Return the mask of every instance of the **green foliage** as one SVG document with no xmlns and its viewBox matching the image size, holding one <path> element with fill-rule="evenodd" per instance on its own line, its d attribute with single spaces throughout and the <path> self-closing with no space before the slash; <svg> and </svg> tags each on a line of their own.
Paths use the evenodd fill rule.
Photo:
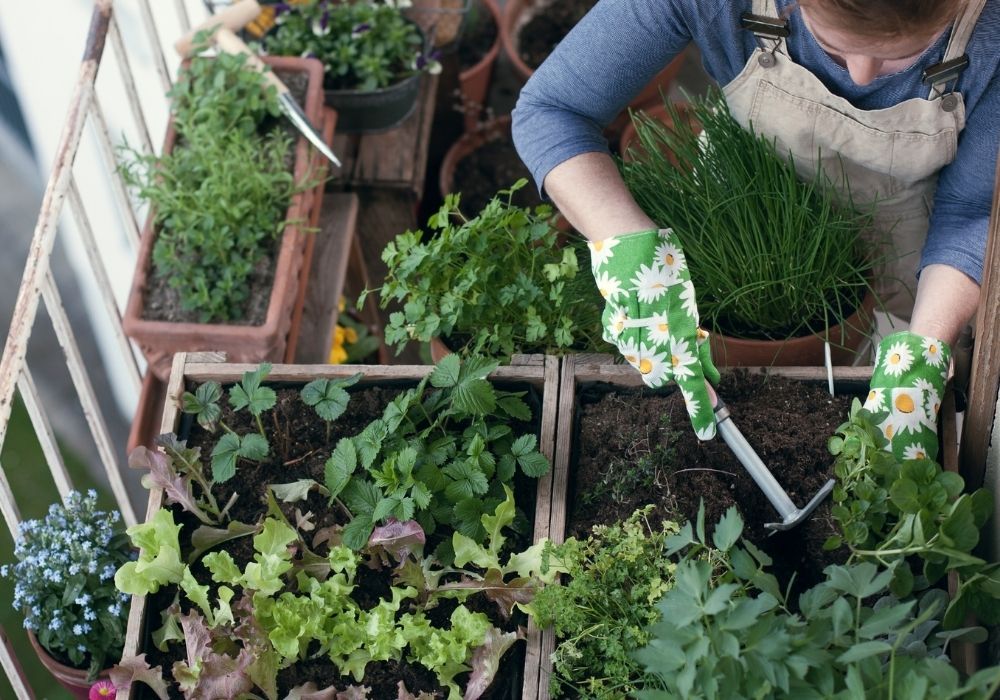
<svg viewBox="0 0 1000 700">
<path fill-rule="evenodd" d="M 353 437 L 340 439 L 325 467 L 325 480 L 332 499 L 340 497 L 354 517 L 344 532 L 344 541 L 355 550 L 365 545 L 374 526 L 391 518 L 403 521 L 416 519 L 430 535 L 442 523 L 481 543 L 484 533 L 479 518 L 501 504 L 518 468 L 527 476 L 537 478 L 548 470 L 548 461 L 537 450 L 534 435 L 515 436 L 508 423 L 531 414 L 518 393 L 497 390 L 486 378 L 498 365 L 480 358 L 461 359 L 456 355 L 449 355 L 419 385 L 395 398 L 378 418 Z"/>
<path fill-rule="evenodd" d="M 946 626 L 953 627 L 963 624 L 966 612 L 976 612 L 983 622 L 1000 624 L 1000 566 L 987 563 L 972 554 L 979 541 L 979 532 L 993 512 L 993 499 L 985 489 L 964 494 L 965 482 L 958 474 L 945 471 L 939 464 L 927 459 L 898 461 L 890 452 L 884 451 L 886 439 L 856 398 L 847 420 L 830 440 L 829 447 L 836 458 L 835 473 L 838 479 L 832 512 L 842 534 L 827 543 L 832 548 L 846 543 L 855 558 L 875 561 L 893 568 L 892 592 L 901 597 L 939 582 L 950 571 L 958 572 L 959 592 L 951 602 L 944 619 Z"/>
<path fill-rule="evenodd" d="M 359 0 L 334 4 L 325 0 L 306 0 L 278 9 L 277 28 L 263 38 L 266 51 L 272 55 L 314 56 L 324 63 L 325 86 L 330 89 L 354 89 L 370 91 L 386 87 L 423 70 L 434 73 L 441 71 L 433 55 L 425 55 L 422 36 L 417 26 L 405 18 L 396 3 Z"/>
<path fill-rule="evenodd" d="M 659 619 L 660 613 L 655 604 L 673 584 L 675 563 L 664 555 L 666 538 L 679 530 L 674 523 L 663 523 L 659 529 L 652 528 L 646 518 L 649 508 L 637 512 L 622 523 L 596 527 L 586 541 L 570 539 L 545 554 L 560 560 L 570 580 L 562 586 L 547 586 L 539 592 L 529 607 L 539 627 L 554 626 L 559 642 L 553 655 L 554 671 L 551 682 L 552 697 L 575 696 L 610 700 L 621 698 L 643 686 L 644 672 L 633 654 L 649 641 L 648 627 Z"/>
<path fill-rule="evenodd" d="M 550 224 L 550 207 L 520 208 L 511 203 L 511 195 L 527 183 L 521 179 L 510 190 L 503 190 L 471 220 L 459 211 L 459 195 L 449 195 L 441 209 L 428 220 L 429 233 L 406 231 L 385 247 L 381 257 L 389 268 L 379 295 L 383 309 L 392 301 L 403 303 L 403 310 L 392 313 L 385 332 L 386 342 L 400 349 L 410 340 L 426 342 L 435 337 L 447 338 L 455 351 L 508 359 L 513 353 L 550 352 L 597 349 L 602 346 L 600 320 L 603 304 L 589 273 L 589 255 L 582 241 L 560 244 L 556 229 Z"/>
<path fill-rule="evenodd" d="M 245 69 L 245 57 L 223 54 L 213 58 L 194 57 L 171 91 L 177 142 L 171 154 L 159 156 L 126 149 L 126 161 L 121 168 L 122 175 L 142 200 L 152 205 L 158 231 L 152 254 L 153 273 L 168 280 L 169 286 L 178 292 L 183 309 L 195 312 L 202 322 L 224 322 L 243 317 L 250 276 L 282 233 L 291 196 L 308 185 L 297 186 L 287 164 L 292 154 L 292 139 L 278 128 L 263 135 L 257 133 L 264 119 L 280 114 L 274 87 L 265 87 L 259 72 Z"/>
<path fill-rule="evenodd" d="M 129 597 L 116 589 L 112 581 L 115 570 L 130 559 L 129 540 L 118 530 L 119 514 L 97 510 L 97 493 L 91 489 L 85 496 L 75 491 L 68 493 L 64 504 L 52 504 L 42 520 L 27 519 L 21 522 L 14 549 L 15 563 L 0 566 L 0 576 L 14 580 L 13 607 L 24 611 L 24 627 L 36 634 L 39 643 L 53 655 L 67 658 L 72 666 L 87 670 L 91 681 L 124 646 Z"/>
<path fill-rule="evenodd" d="M 686 254 L 703 322 L 732 336 L 782 339 L 815 332 L 821 334 L 850 315 L 869 289 L 868 279 L 879 260 L 866 251 L 861 236 L 872 220 L 870 212 L 859 213 L 850 202 L 840 202 L 822 172 L 806 183 L 800 180 L 790 156 L 777 152 L 773 143 L 742 128 L 730 114 L 720 92 L 692 103 L 693 119 L 702 129 L 700 137 L 688 120 L 669 104 L 672 128 L 641 113 L 633 118 L 643 152 L 632 151 L 633 160 L 619 163 L 625 183 L 642 209 L 659 225 L 673 228 Z"/>
<path fill-rule="evenodd" d="M 946 595 L 940 590 L 929 591 L 919 600 L 899 601 L 888 592 L 893 570 L 868 562 L 826 568 L 824 581 L 799 596 L 799 613 L 792 613 L 784 597 L 764 568 L 770 561 L 748 543 L 737 544 L 743 523 L 733 508 L 716 530 L 713 549 L 705 542 L 703 526 L 695 532 L 688 523 L 671 547 L 685 555 L 675 570 L 675 583 L 658 605 L 662 618 L 652 627 L 650 644 L 636 655 L 651 678 L 639 698 L 801 697 L 806 698 L 989 698 L 1000 686 L 1000 667 L 987 668 L 963 683 L 945 655 L 948 642 L 961 637 L 981 638 L 982 630 L 964 630 L 955 634 L 936 634 Z"/>
<path fill-rule="evenodd" d="M 143 595 L 157 592 L 161 585 L 180 582 L 184 568 L 182 563 L 179 539 L 180 525 L 175 523 L 170 511 L 161 509 L 147 522 L 130 527 L 126 531 L 130 538 L 133 546 L 141 550 L 137 561 L 128 562 L 121 566 L 115 574 L 115 584 L 118 590 L 131 595 Z"/>
</svg>

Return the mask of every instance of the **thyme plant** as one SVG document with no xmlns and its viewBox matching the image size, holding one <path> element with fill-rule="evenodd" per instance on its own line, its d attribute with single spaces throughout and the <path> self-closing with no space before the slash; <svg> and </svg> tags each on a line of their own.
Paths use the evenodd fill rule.
<svg viewBox="0 0 1000 700">
<path fill-rule="evenodd" d="M 862 235 L 872 222 L 872 211 L 860 211 L 849 202 L 839 201 L 822 172 L 810 180 L 801 181 L 792 158 L 778 152 L 773 143 L 742 128 L 730 114 L 721 96 L 717 93 L 692 103 L 693 120 L 701 131 L 669 104 L 673 128 L 640 113 L 633 117 L 642 150 L 632 151 L 633 160 L 622 160 L 619 166 L 626 184 L 642 209 L 660 226 L 672 227 L 686 254 L 703 322 L 730 336 L 773 339 L 825 332 L 827 328 L 845 321 L 870 289 L 870 280 L 880 258 L 865 247 Z"/>
<path fill-rule="evenodd" d="M 120 170 L 127 184 L 153 208 L 157 235 L 152 254 L 153 273 L 168 280 L 168 285 L 178 293 L 182 310 L 193 312 L 200 322 L 228 322 L 243 316 L 251 276 L 283 232 L 287 208 L 293 195 L 308 185 L 296 183 L 288 165 L 294 141 L 280 128 L 259 133 L 266 120 L 280 113 L 274 87 L 265 88 L 260 73 L 245 68 L 245 56 L 222 54 L 214 58 L 194 57 L 170 92 L 177 142 L 171 154 L 156 156 L 125 148 L 126 159 Z"/>
</svg>

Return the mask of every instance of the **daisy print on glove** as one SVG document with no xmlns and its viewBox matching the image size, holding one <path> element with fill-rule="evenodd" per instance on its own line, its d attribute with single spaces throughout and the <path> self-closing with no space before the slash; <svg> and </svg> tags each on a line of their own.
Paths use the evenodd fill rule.
<svg viewBox="0 0 1000 700">
<path fill-rule="evenodd" d="M 924 458 L 936 459 L 938 450 L 937 421 L 950 361 L 950 348 L 940 340 L 904 331 L 887 336 L 879 345 L 869 393 L 864 405 L 875 417 L 876 423 L 888 441 L 888 448 L 899 460 Z"/>
<path fill-rule="evenodd" d="M 645 231 L 590 243 L 592 273 L 606 303 L 603 315 L 604 339 L 614 344 L 625 360 L 636 369 L 647 387 L 658 388 L 674 380 L 683 391 L 691 422 L 700 439 L 709 439 L 715 435 L 715 418 L 705 385 L 706 377 L 717 382 L 718 375 L 703 339 L 707 337 L 698 327 L 698 316 L 693 286 L 683 253 L 676 238 L 669 229 Z"/>
</svg>

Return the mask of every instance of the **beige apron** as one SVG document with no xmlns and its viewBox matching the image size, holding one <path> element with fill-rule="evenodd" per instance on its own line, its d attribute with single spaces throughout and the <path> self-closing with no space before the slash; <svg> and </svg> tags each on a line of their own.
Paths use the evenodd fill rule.
<svg viewBox="0 0 1000 700">
<path fill-rule="evenodd" d="M 791 152 L 800 175 L 809 180 L 821 167 L 841 194 L 863 207 L 876 203 L 876 230 L 870 239 L 886 257 L 874 286 L 886 310 L 904 320 L 910 319 L 916 285 L 916 272 L 926 236 L 938 171 L 955 158 L 959 133 L 965 126 L 965 108 L 961 93 L 947 91 L 947 85 L 933 85 L 928 99 L 914 98 L 885 109 L 866 111 L 854 107 L 846 100 L 831 93 L 812 73 L 792 61 L 781 39 L 766 50 L 757 48 L 740 74 L 723 89 L 732 115 L 744 127 L 774 139 L 780 152 Z M 972 0 L 954 25 L 943 62 L 962 56 L 985 0 Z M 778 18 L 774 0 L 753 0 L 753 14 Z"/>
</svg>

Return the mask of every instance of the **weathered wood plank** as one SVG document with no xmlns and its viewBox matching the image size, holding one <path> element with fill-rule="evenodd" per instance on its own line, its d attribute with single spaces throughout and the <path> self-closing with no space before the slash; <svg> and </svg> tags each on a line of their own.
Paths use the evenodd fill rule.
<svg viewBox="0 0 1000 700">
<path fill-rule="evenodd" d="M 225 353 L 179 353 L 174 356 L 160 432 L 175 432 L 180 418 L 180 398 L 186 384 L 208 381 L 231 382 L 239 380 L 245 372 L 256 368 L 257 364 L 225 364 Z M 542 391 L 542 414 L 540 418 L 538 448 L 550 463 L 554 462 L 556 411 L 558 407 L 559 362 L 558 358 L 545 358 L 540 365 L 531 360 L 530 364 L 500 367 L 489 376 L 492 380 L 527 383 Z M 400 379 L 420 380 L 434 369 L 430 366 L 342 365 L 297 365 L 275 364 L 267 381 L 307 382 L 320 377 L 343 377 L 362 372 L 365 376 L 361 384 Z M 140 654 L 144 639 L 147 610 L 145 596 L 133 596 L 127 627 L 124 655 Z M 542 634 L 537 628 L 529 628 L 527 637 L 526 666 L 522 698 L 536 698 L 539 665 L 544 657 L 541 652 Z M 536 496 L 536 516 L 535 541 L 547 535 L 551 487 L 540 484 Z M 163 504 L 163 491 L 158 489 L 150 492 L 146 515 L 149 520 Z M 130 700 L 133 690 L 129 688 L 117 691 L 121 700 Z M 551 473 L 541 482 L 551 479 Z"/>
<path fill-rule="evenodd" d="M 326 195 L 317 233 L 306 295 L 295 354 L 295 361 L 300 364 L 325 364 L 328 358 L 338 317 L 339 302 L 343 294 L 356 229 L 359 205 L 358 197 L 352 193 L 331 193 Z"/>
<path fill-rule="evenodd" d="M 1000 306 L 1000 159 L 998 159 L 992 208 L 978 310 L 976 318 L 976 339 L 973 356 L 968 401 L 960 446 L 960 471 L 971 489 L 983 484 L 993 428 L 1000 384 L 1000 325 L 997 321 L 997 310 Z"/>
</svg>

